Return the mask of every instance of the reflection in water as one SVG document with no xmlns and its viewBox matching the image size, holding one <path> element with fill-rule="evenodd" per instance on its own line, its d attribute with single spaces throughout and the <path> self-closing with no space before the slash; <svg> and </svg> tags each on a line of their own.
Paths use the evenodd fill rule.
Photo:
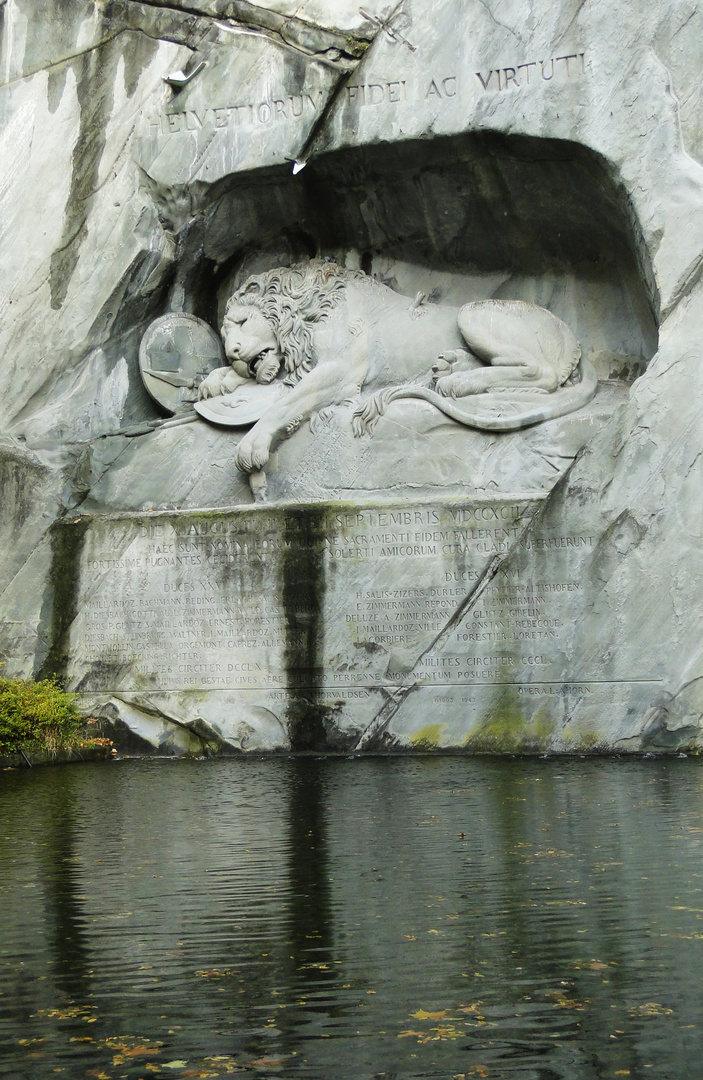
<svg viewBox="0 0 703 1080">
<path fill-rule="evenodd" d="M 0 1076 L 37 1080 L 50 1076 L 114 1078 L 252 1076 L 352 1080 L 387 1078 L 590 1080 L 617 1076 L 673 1078 L 698 1076 L 703 995 L 699 972 L 703 949 L 703 781 L 697 761 L 507 761 L 447 758 L 362 760 L 293 758 L 196 762 L 131 761 L 0 775 Z"/>
</svg>

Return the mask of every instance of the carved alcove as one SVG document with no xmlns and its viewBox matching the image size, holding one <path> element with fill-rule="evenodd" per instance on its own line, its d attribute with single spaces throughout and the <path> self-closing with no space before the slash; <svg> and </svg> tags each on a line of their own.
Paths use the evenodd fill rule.
<svg viewBox="0 0 703 1080">
<path fill-rule="evenodd" d="M 269 490 L 274 498 L 299 501 L 423 491 L 503 493 L 548 491 L 583 443 L 602 427 L 656 350 L 658 300 L 648 259 L 630 204 L 613 168 L 594 152 L 574 143 L 484 132 L 358 147 L 312 158 L 295 176 L 290 166 L 234 175 L 187 191 L 149 189 L 163 220 L 177 237 L 178 258 L 167 309 L 186 309 L 219 329 L 228 296 L 252 274 L 317 258 L 330 259 L 371 276 L 411 299 L 422 292 L 425 303 L 454 306 L 485 299 L 523 300 L 545 307 L 572 328 L 602 385 L 589 409 L 525 431 L 495 436 L 461 429 L 422 402 L 398 402 L 379 424 L 372 443 L 351 438 L 350 412 L 342 410 L 320 433 L 305 423 L 271 460 Z M 200 420 L 177 451 L 191 457 L 180 476 L 173 474 L 174 437 L 165 431 L 150 438 L 150 477 L 123 458 L 118 486 L 108 478 L 96 495 L 100 502 L 127 506 L 230 505 L 252 500 L 248 484 L 234 462 L 237 432 L 212 428 Z M 219 461 L 219 487 L 201 463 Z"/>
<path fill-rule="evenodd" d="M 488 296 L 529 300 L 544 305 L 570 324 L 595 362 L 601 378 L 633 378 L 656 351 L 658 302 L 647 255 L 627 198 L 608 162 L 586 148 L 574 143 L 484 132 L 454 137 L 360 147 L 315 158 L 296 176 L 276 170 L 225 182 L 209 193 L 208 207 L 190 230 L 184 249 L 203 253 L 188 275 L 197 312 L 217 321 L 213 297 L 227 291 L 252 271 L 319 255 L 339 258 L 353 263 L 404 293 L 421 287 L 434 302 L 458 304 Z"/>
</svg>

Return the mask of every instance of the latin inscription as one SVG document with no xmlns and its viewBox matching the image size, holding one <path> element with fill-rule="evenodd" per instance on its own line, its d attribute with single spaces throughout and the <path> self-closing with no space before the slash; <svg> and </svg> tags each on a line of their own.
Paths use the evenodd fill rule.
<svg viewBox="0 0 703 1080">
<path fill-rule="evenodd" d="M 324 669 L 323 687 L 331 696 L 414 682 L 465 686 L 524 681 L 526 671 L 538 678 L 551 663 L 564 635 L 563 601 L 581 590 L 580 580 L 563 575 L 570 556 L 594 546 L 593 536 L 570 535 L 533 538 L 527 527 L 538 503 L 498 501 L 469 504 L 365 507 L 324 511 L 321 525 L 310 531 L 303 515 L 276 516 L 263 511 L 223 514 L 217 517 L 155 518 L 130 524 L 120 545 L 91 531 L 84 557 L 85 598 L 75 625 L 76 677 L 87 689 L 124 690 L 235 689 L 284 693 L 288 685 L 308 685 L 311 671 L 287 671 L 286 656 L 306 654 L 308 610 L 296 611 L 296 576 L 319 564 L 324 581 L 317 618 L 321 629 L 316 664 Z M 558 554 L 554 579 L 522 580 L 518 562 L 501 564 L 502 557 L 522 549 Z M 497 566 L 491 581 L 472 604 L 469 599 L 490 565 Z M 545 686 L 525 686 L 525 693 L 553 693 Z"/>
<path fill-rule="evenodd" d="M 524 532 L 534 508 L 518 503 L 497 503 L 438 510 L 396 512 L 392 519 L 387 513 L 382 519 L 361 511 L 335 516 L 339 531 L 331 537 L 331 556 L 336 559 L 372 560 L 379 567 L 388 556 L 436 568 L 430 585 L 409 584 L 419 573 L 406 574 L 404 586 L 358 589 L 346 617 L 350 636 L 357 646 L 379 646 L 385 649 L 416 649 L 419 658 L 410 671 L 388 669 L 386 681 L 461 684 L 518 680 L 524 671 L 547 667 L 565 628 L 560 614 L 565 596 L 581 592 L 581 584 L 575 580 L 521 582 L 519 569 L 499 568 L 493 585 L 467 610 L 440 656 L 422 656 L 423 648 L 445 630 L 483 574 L 487 562 L 514 549 L 571 552 L 592 548 L 595 537 L 575 535 L 534 538 Z M 374 682 L 378 675 L 372 670 L 345 670 L 343 677 L 350 684 Z M 393 573 L 399 582 L 403 577 L 397 567 Z M 381 521 L 386 531 L 377 531 Z"/>
<path fill-rule="evenodd" d="M 296 94 L 275 91 L 261 98 L 180 109 L 171 107 L 168 111 L 146 117 L 146 129 L 149 134 L 160 136 L 191 134 L 206 130 L 210 132 L 263 128 L 280 123 L 295 123 L 320 114 L 326 99 L 326 92 L 320 88 L 311 88 Z M 415 83 L 405 79 L 386 79 L 380 77 L 373 81 L 348 83 L 342 90 L 342 101 L 348 108 L 371 109 L 428 103 L 447 103 L 462 96 L 459 77 L 454 73 L 438 73 Z M 476 86 L 480 93 L 501 93 L 540 84 L 573 79 L 586 73 L 585 52 L 581 51 L 512 65 L 483 68 L 475 72 Z"/>
<path fill-rule="evenodd" d="M 114 683 L 134 683 L 136 689 L 157 685 L 172 689 L 195 687 L 262 688 L 286 684 L 283 652 L 304 632 L 288 626 L 279 601 L 280 589 L 276 577 L 282 556 L 308 553 L 317 543 L 292 522 L 282 536 L 278 520 L 262 515 L 235 518 L 140 522 L 126 552 L 117 556 L 96 551 L 86 557 L 86 571 L 101 583 L 92 593 L 79 619 L 82 661 Z"/>
<path fill-rule="evenodd" d="M 360 107 L 385 105 L 411 101 L 421 101 L 450 99 L 457 96 L 458 82 L 456 74 L 443 77 L 439 76 L 429 79 L 415 87 L 409 85 L 407 80 L 396 80 L 348 84 L 344 89 L 344 99 L 346 104 Z"/>
<path fill-rule="evenodd" d="M 265 127 L 281 122 L 297 121 L 304 117 L 317 115 L 325 100 L 325 92 L 321 89 L 312 89 L 298 94 L 283 94 L 262 99 L 183 110 L 171 109 L 163 114 L 153 116 L 147 121 L 150 134 L 162 135 L 197 132 L 205 128 L 213 130 Z"/>
<path fill-rule="evenodd" d="M 492 68 L 474 73 L 484 92 L 502 92 L 544 82 L 550 82 L 554 79 L 560 80 L 573 78 L 586 72 L 584 51 L 511 66 Z"/>
</svg>

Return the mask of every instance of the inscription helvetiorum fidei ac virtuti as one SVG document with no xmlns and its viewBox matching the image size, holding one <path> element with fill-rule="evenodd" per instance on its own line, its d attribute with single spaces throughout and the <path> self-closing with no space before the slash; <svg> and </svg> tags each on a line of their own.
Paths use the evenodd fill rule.
<svg viewBox="0 0 703 1080">
<path fill-rule="evenodd" d="M 9 7 L 4 48 L 8 301 L 3 310 L 2 573 L 0 580 L 0 649 L 7 673 L 60 676 L 111 733 L 168 753 L 238 750 L 646 750 L 697 747 L 703 706 L 696 610 L 703 597 L 698 306 L 703 245 L 703 145 L 697 104 L 699 15 L 694 3 L 683 33 L 677 11 L 634 4 L 616 18 L 588 5 L 528 3 L 515 8 L 416 0 L 362 12 L 354 4 L 250 5 L 213 15 L 210 2 L 61 14 L 54 38 L 19 51 L 20 0 Z M 50 166 L 58 182 L 39 205 L 27 196 Z"/>
</svg>

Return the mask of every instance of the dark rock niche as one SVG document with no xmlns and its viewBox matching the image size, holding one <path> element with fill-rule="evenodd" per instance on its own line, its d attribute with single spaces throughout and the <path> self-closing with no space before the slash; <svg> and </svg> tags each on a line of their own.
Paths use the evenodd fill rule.
<svg viewBox="0 0 703 1080">
<path fill-rule="evenodd" d="M 656 349 L 659 300 L 635 216 L 613 167 L 595 152 L 571 142 L 485 132 L 341 150 L 314 159 L 295 177 L 289 168 L 260 170 L 186 192 L 164 192 L 148 185 L 166 226 L 178 230 L 179 254 L 175 285 L 186 307 L 217 327 L 227 291 L 251 272 L 320 255 L 345 261 L 353 251 L 356 265 L 405 291 L 387 267 L 393 261 L 457 276 L 504 275 L 493 295 L 529 299 L 559 307 L 556 295 L 568 280 L 572 306 L 580 313 L 579 335 L 587 348 L 626 357 L 628 362 L 602 367 L 600 377 L 631 378 L 639 374 Z M 186 220 L 174 210 L 186 202 L 194 211 Z M 429 299 L 443 302 L 441 288 Z"/>
</svg>

